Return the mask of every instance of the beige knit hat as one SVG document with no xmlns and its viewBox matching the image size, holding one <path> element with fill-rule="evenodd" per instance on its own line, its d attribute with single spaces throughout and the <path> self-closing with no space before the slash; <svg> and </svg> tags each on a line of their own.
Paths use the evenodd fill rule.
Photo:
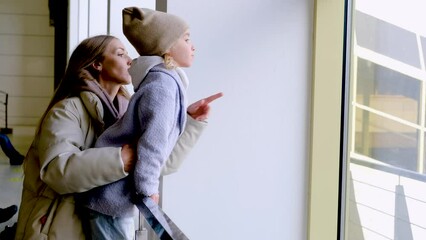
<svg viewBox="0 0 426 240">
<path fill-rule="evenodd" d="M 148 56 L 152 55 L 163 56 L 184 33 L 189 27 L 182 19 L 174 15 L 145 8 L 129 7 L 123 9 L 122 13 L 123 15 L 123 33 L 141 56 Z"/>
</svg>

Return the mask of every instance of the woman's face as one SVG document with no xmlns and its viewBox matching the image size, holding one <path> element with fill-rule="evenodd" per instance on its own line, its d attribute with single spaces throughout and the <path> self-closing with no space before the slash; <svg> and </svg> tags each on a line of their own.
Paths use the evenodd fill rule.
<svg viewBox="0 0 426 240">
<path fill-rule="evenodd" d="M 132 59 L 128 55 L 127 51 L 121 41 L 117 39 L 113 39 L 109 44 L 106 49 L 104 53 L 104 58 L 101 62 L 97 64 L 96 69 L 100 70 L 99 81 L 104 83 L 108 85 L 112 84 L 125 85 L 131 83 L 131 77 L 128 71 L 130 67 Z"/>
<path fill-rule="evenodd" d="M 170 50 L 169 55 L 173 58 L 175 62 L 178 67 L 190 67 L 192 64 L 194 57 L 195 48 L 190 39 L 190 34 L 188 29 L 183 36 L 176 42 Z"/>
</svg>

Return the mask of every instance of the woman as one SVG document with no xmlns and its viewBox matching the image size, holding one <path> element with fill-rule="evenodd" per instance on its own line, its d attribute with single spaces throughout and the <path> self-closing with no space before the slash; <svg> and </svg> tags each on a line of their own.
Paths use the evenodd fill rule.
<svg viewBox="0 0 426 240">
<path fill-rule="evenodd" d="M 18 219 L 18 225 L 15 239 L 85 239 L 81 222 L 76 212 L 73 194 L 86 191 L 115 181 L 125 177 L 133 168 L 135 152 L 131 146 L 115 147 L 92 148 L 97 137 L 109 126 L 119 119 L 126 110 L 129 96 L 123 85 L 131 83 L 131 78 L 128 72 L 131 62 L 123 44 L 116 37 L 102 35 L 89 38 L 81 42 L 71 55 L 65 74 L 40 122 L 33 142 L 24 161 L 24 178 L 22 196 Z M 203 121 L 209 113 L 209 97 L 195 103 L 188 107 L 187 111 L 190 116 L 184 132 L 162 171 L 163 175 L 175 172 L 180 165 L 185 154 L 195 143 L 206 125 Z"/>
</svg>

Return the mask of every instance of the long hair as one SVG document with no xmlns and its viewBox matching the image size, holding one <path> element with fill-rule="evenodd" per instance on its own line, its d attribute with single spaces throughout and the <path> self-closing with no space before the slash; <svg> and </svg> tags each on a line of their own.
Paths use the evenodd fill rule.
<svg viewBox="0 0 426 240">
<path fill-rule="evenodd" d="M 98 36 L 91 37 L 84 40 L 76 47 L 71 56 L 63 77 L 56 90 L 50 102 L 39 123 L 38 129 L 39 129 L 45 117 L 51 108 L 58 102 L 67 98 L 79 95 L 82 89 L 86 85 L 85 81 L 93 81 L 97 80 L 100 73 L 93 68 L 93 63 L 100 62 L 103 60 L 105 51 L 106 49 L 113 39 L 117 39 L 116 37 L 108 35 L 96 35 Z M 119 93 L 129 98 L 129 95 L 123 86 L 121 88 Z"/>
</svg>

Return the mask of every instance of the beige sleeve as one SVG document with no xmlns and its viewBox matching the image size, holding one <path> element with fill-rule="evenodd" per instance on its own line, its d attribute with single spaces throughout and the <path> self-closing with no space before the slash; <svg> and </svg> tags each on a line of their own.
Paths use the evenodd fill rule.
<svg viewBox="0 0 426 240">
<path fill-rule="evenodd" d="M 185 129 L 183 133 L 178 140 L 173 150 L 162 169 L 161 174 L 162 176 L 171 174 L 176 172 L 182 164 L 184 160 L 194 146 L 197 142 L 203 131 L 207 125 L 207 122 L 202 121 L 198 121 L 194 119 L 188 115 L 186 124 Z"/>
<path fill-rule="evenodd" d="M 127 175 L 123 168 L 123 164 L 121 158 L 121 147 L 90 148 L 86 149 L 85 142 L 86 134 L 82 129 L 80 125 L 81 120 L 75 109 L 67 112 L 66 107 L 58 107 L 50 111 L 46 117 L 43 126 L 40 131 L 37 147 L 38 157 L 40 169 L 40 178 L 50 187 L 60 194 L 81 192 L 119 180 Z"/>
</svg>

